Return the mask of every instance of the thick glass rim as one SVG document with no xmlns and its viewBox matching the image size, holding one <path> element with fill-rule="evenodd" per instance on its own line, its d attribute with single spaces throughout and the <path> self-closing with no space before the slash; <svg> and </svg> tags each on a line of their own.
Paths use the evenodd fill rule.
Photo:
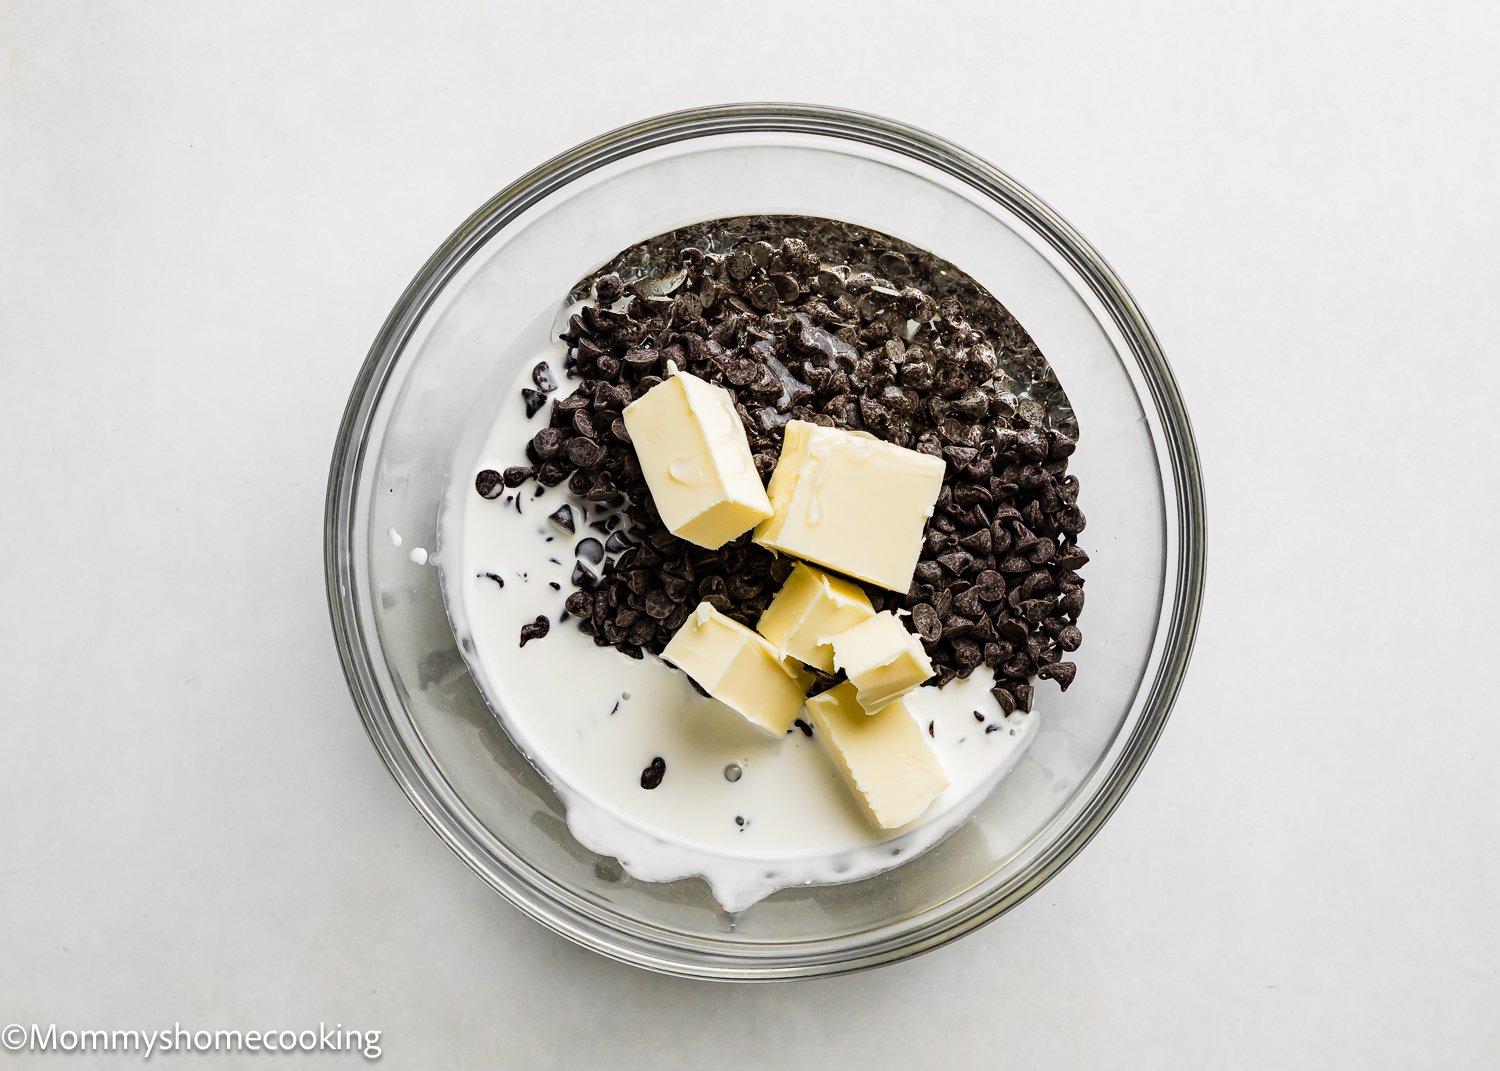
<svg viewBox="0 0 1500 1071">
<path fill-rule="evenodd" d="M 350 394 L 335 443 L 325 505 L 324 557 L 327 594 L 334 637 L 355 704 L 375 749 L 416 809 L 463 861 L 506 899 L 549 929 L 610 958 L 667 974 L 725 980 L 761 981 L 848 973 L 898 961 L 942 946 L 994 919 L 1040 889 L 1088 843 L 1123 799 L 1155 746 L 1182 684 L 1197 630 L 1205 575 L 1204 493 L 1199 459 L 1186 408 L 1156 339 L 1132 296 L 1097 251 L 1057 213 L 1014 179 L 950 141 L 884 117 L 820 106 L 780 103 L 741 103 L 677 111 L 618 128 L 556 156 L 504 188 L 466 220 L 425 263 L 400 297 L 374 340 Z M 1031 228 L 1082 278 L 1126 342 L 1159 418 L 1162 454 L 1169 460 L 1176 525 L 1166 533 L 1176 552 L 1175 583 L 1155 675 L 1142 683 L 1143 708 L 1112 766 L 1061 835 L 1011 881 L 960 907 L 874 933 L 751 948 L 673 934 L 609 912 L 542 876 L 483 832 L 424 748 L 405 737 L 383 698 L 359 611 L 354 563 L 356 501 L 367 436 L 386 384 L 416 325 L 452 276 L 496 233 L 559 188 L 604 166 L 643 151 L 686 140 L 751 132 L 817 135 L 878 147 L 937 169 L 1006 209 Z"/>
</svg>

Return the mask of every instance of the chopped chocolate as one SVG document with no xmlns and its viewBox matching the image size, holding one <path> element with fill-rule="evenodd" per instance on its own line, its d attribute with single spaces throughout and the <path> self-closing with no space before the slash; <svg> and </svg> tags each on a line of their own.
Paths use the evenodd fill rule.
<svg viewBox="0 0 1500 1071">
<path fill-rule="evenodd" d="M 485 572 L 480 575 L 493 581 L 501 588 L 503 589 L 505 585 L 503 577 L 493 572 Z"/>
</svg>

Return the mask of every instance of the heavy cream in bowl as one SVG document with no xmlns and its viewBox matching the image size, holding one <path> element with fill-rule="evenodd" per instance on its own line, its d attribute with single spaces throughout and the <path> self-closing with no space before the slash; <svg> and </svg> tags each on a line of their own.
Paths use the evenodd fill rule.
<svg viewBox="0 0 1500 1071">
<path fill-rule="evenodd" d="M 566 393 L 561 343 L 525 364 L 526 371 L 475 418 L 491 424 L 479 448 L 454 469 L 440 525 L 439 565 L 451 620 L 476 680 L 513 741 L 547 778 L 566 807 L 569 830 L 585 848 L 615 858 L 633 878 L 656 882 L 701 875 L 725 909 L 736 912 L 787 886 L 858 880 L 890 867 L 938 843 L 1015 766 L 1034 736 L 1042 710 L 1002 717 L 987 691 L 992 682 L 984 671 L 941 688 L 921 688 L 907 697 L 907 706 L 925 729 L 951 784 L 919 821 L 892 833 L 873 829 L 822 746 L 797 726 L 783 739 L 771 739 L 724 705 L 696 693 L 685 676 L 653 655 L 637 660 L 596 644 L 569 620 L 558 622 L 580 541 L 605 537 L 581 522 L 571 536 L 548 519 L 566 501 L 580 517 L 585 506 L 562 488 L 528 484 L 487 501 L 474 492 L 475 473 L 514 465 L 538 426 L 518 400 L 536 361 L 547 360 Z M 548 635 L 520 646 L 520 629 L 542 615 L 552 621 Z M 641 788 L 642 771 L 659 756 L 666 772 L 655 790 Z"/>
</svg>

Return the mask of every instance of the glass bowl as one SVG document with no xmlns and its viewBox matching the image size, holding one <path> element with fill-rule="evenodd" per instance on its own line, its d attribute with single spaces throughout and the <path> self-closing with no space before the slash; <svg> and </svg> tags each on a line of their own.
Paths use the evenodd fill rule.
<svg viewBox="0 0 1500 1071">
<path fill-rule="evenodd" d="M 697 978 L 760 980 L 834 974 L 894 962 L 951 941 L 1001 914 L 1038 889 L 1084 846 L 1117 805 L 1151 752 L 1182 682 L 1198 618 L 1204 569 L 1203 499 L 1199 466 L 1186 412 L 1158 345 L 1131 297 L 1100 256 L 1051 209 L 1003 173 L 952 143 L 886 119 L 813 106 L 743 104 L 673 113 L 611 132 L 554 158 L 507 187 L 461 225 L 418 272 L 381 329 L 353 388 L 332 459 L 325 530 L 327 588 L 336 641 L 355 701 L 377 751 L 417 809 L 462 859 L 506 899 L 549 928 L 597 952 L 649 969 Z M 705 219 L 766 213 L 825 216 L 871 227 L 930 250 L 971 274 L 1015 314 L 1050 360 L 1079 418 L 1081 446 L 1072 460 L 1089 520 L 1088 608 L 1077 682 L 1050 710 L 1026 759 L 956 832 L 926 854 L 857 883 L 786 889 L 736 915 L 722 911 L 701 879 L 642 883 L 572 840 L 559 801 L 489 711 L 457 647 L 428 547 L 437 549 L 439 512 L 458 440 L 494 376 L 513 380 L 520 367 L 496 367 L 522 334 L 550 324 L 564 297 L 587 272 L 642 239 Z"/>
</svg>

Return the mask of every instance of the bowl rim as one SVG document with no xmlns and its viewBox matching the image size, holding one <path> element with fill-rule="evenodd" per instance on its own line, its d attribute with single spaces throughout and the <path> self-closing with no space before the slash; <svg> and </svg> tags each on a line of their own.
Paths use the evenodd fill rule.
<svg viewBox="0 0 1500 1071">
<path fill-rule="evenodd" d="M 382 325 L 355 380 L 337 433 L 325 502 L 324 560 L 327 597 L 333 633 L 350 691 L 372 744 L 412 804 L 452 850 L 504 898 L 549 929 L 603 956 L 662 973 L 700 979 L 763 981 L 849 973 L 899 961 L 940 947 L 999 917 L 1037 891 L 1077 855 L 1113 813 L 1149 758 L 1180 691 L 1199 624 L 1205 576 L 1204 488 L 1199 456 L 1181 393 L 1143 313 L 1111 267 L 1069 223 L 1013 178 L 953 142 L 892 119 L 838 108 L 794 103 L 735 103 L 670 112 L 611 130 L 555 156 L 506 186 L 460 225 L 416 273 Z M 410 334 L 449 279 L 489 238 L 537 203 L 581 176 L 636 153 L 685 140 L 754 132 L 818 135 L 875 146 L 935 168 L 1001 205 L 1029 226 L 1082 277 L 1128 344 L 1160 419 L 1161 444 L 1171 463 L 1171 484 L 1177 517 L 1174 594 L 1154 679 L 1141 682 L 1146 696 L 1139 718 L 1095 792 L 1056 840 L 1037 855 L 1019 877 L 954 911 L 944 912 L 835 950 L 820 947 L 848 937 L 801 942 L 813 951 L 776 953 L 765 946 L 746 946 L 734 956 L 663 944 L 659 927 L 632 928 L 538 874 L 517 857 L 501 858 L 503 874 L 484 862 L 496 854 L 428 756 L 406 746 L 384 705 L 360 617 L 353 574 L 355 505 L 367 434 L 384 388 Z"/>
</svg>

